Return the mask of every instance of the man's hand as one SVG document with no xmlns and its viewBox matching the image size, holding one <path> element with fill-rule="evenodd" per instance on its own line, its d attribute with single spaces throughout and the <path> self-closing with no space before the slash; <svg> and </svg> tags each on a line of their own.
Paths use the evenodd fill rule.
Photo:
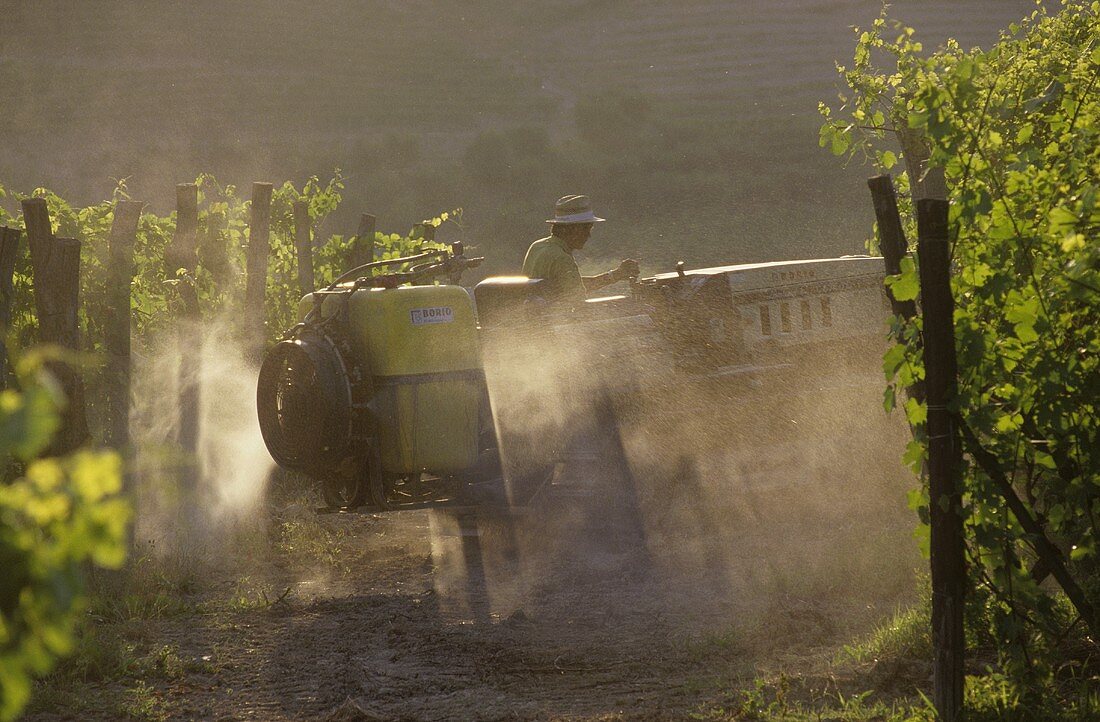
<svg viewBox="0 0 1100 722">
<path fill-rule="evenodd" d="M 628 278 L 637 277 L 640 273 L 639 263 L 635 260 L 631 259 L 624 259 L 616 269 L 612 273 L 615 280 L 620 281 Z"/>
</svg>

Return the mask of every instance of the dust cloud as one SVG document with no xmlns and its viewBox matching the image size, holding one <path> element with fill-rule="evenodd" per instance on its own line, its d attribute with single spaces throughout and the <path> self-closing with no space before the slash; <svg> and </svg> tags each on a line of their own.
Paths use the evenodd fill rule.
<svg viewBox="0 0 1100 722">
<path fill-rule="evenodd" d="M 147 353 L 135 355 L 131 426 L 134 445 L 133 472 L 136 503 L 135 544 L 148 546 L 155 555 L 179 555 L 201 562 L 216 562 L 228 543 L 263 532 L 265 521 L 262 505 L 269 476 L 275 467 L 263 443 L 255 411 L 255 364 L 250 361 L 233 322 L 225 319 L 204 323 L 202 329 L 182 342 L 192 346 L 201 362 L 189 378 L 181 378 L 181 347 L 175 330 L 155 336 L 146 346 Z M 197 455 L 186 454 L 179 441 L 180 395 L 185 381 L 199 388 L 199 426 Z"/>
<path fill-rule="evenodd" d="M 503 464 L 511 477 L 534 474 L 550 484 L 512 520 L 488 515 L 476 520 L 441 512 L 431 518 L 438 593 L 455 601 L 454 613 L 471 618 L 547 615 L 567 602 L 572 614 L 615 615 L 642 605 L 656 616 L 701 633 L 731 626 L 785 625 L 806 635 L 805 615 L 817 620 L 813 634 L 827 635 L 845 625 L 866 622 L 868 608 L 889 609 L 911 593 L 919 556 L 905 494 L 916 482 L 900 461 L 909 432 L 902 417 L 883 412 L 877 363 L 851 365 L 820 351 L 773 370 L 720 380 L 674 371 L 670 356 L 639 341 L 648 335 L 596 329 L 585 338 L 544 335 L 543 341 L 515 341 L 486 349 L 486 374 L 502 447 Z"/>
<path fill-rule="evenodd" d="M 791 632 L 808 633 L 792 615 L 809 614 L 821 623 L 810 626 L 823 634 L 844 624 L 833 617 L 838 607 L 857 618 L 870 608 L 889 609 L 910 591 L 918 557 L 905 495 L 915 481 L 899 462 L 908 431 L 901 416 L 883 413 L 877 363 L 859 363 L 862 373 L 819 352 L 768 371 L 717 379 L 678 370 L 647 319 L 630 317 L 590 322 L 576 337 L 537 328 L 530 337 L 486 332 L 484 363 L 512 504 L 511 509 L 439 510 L 428 513 L 433 583 L 443 611 L 472 621 L 585 617 L 674 619 L 676 628 L 702 633 L 737 625 L 773 625 L 788 619 Z M 210 324 L 201 336 L 201 431 L 198 458 L 188 459 L 178 445 L 179 354 L 174 335 L 159 338 L 137 362 L 133 424 L 135 440 L 136 539 L 159 555 L 211 565 L 225 562 L 225 549 L 268 537 L 264 493 L 274 465 L 263 445 L 255 415 L 254 370 L 228 322 Z M 191 473 L 199 480 L 194 495 L 182 495 L 179 488 Z M 417 526 L 403 511 L 393 524 Z M 320 533 L 332 519 L 312 522 Z M 308 580 L 322 594 L 324 579 Z"/>
</svg>

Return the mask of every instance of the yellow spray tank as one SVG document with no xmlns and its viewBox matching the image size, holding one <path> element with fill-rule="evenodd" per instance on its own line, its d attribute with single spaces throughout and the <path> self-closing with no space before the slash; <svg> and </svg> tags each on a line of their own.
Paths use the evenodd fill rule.
<svg viewBox="0 0 1100 722">
<path fill-rule="evenodd" d="M 396 474 L 459 472 L 473 465 L 478 459 L 478 434 L 482 381 L 476 321 L 472 299 L 462 287 L 450 285 L 357 289 L 347 299 L 347 334 L 354 359 L 371 391 L 366 407 L 376 426 L 383 472 Z M 331 313 L 345 300 L 332 296 L 326 298 L 320 313 Z M 312 293 L 301 300 L 298 315 L 303 319 L 315 304 Z"/>
<path fill-rule="evenodd" d="M 395 499 L 404 504 L 452 498 L 464 471 L 466 480 L 484 475 L 485 460 L 491 473 L 495 452 L 489 420 L 473 299 L 456 281 L 463 271 L 479 264 L 482 259 L 465 257 L 458 242 L 448 251 L 428 251 L 415 256 L 374 262 L 348 271 L 327 287 L 304 297 L 299 304 L 298 322 L 265 354 L 257 383 L 257 406 L 261 432 L 272 457 L 283 467 L 319 479 L 327 503 L 333 508 L 354 508 L 366 503 L 383 508 Z M 404 267 L 408 270 L 371 275 L 384 266 Z"/>
</svg>

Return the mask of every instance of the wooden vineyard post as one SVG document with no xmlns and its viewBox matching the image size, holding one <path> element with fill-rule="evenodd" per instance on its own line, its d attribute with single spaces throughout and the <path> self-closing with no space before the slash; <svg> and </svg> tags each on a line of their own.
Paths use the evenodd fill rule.
<svg viewBox="0 0 1100 722">
<path fill-rule="evenodd" d="M 888 173 L 867 179 L 872 198 L 878 227 L 880 247 L 884 259 L 887 275 L 898 275 L 901 271 L 901 261 L 908 253 L 908 247 L 897 205 L 897 199 L 892 177 Z M 916 315 L 915 301 L 897 301 L 888 289 L 889 296 L 894 315 L 909 319 Z"/>
<path fill-rule="evenodd" d="M 19 241 L 22 234 L 18 229 L 0 227 L 0 390 L 6 388 L 10 369 L 6 343 L 11 324 L 11 312 L 14 293 L 14 269 L 18 251 Z"/>
<path fill-rule="evenodd" d="M 107 289 L 107 312 L 105 320 L 105 347 L 107 358 L 106 379 L 106 398 L 107 416 L 106 443 L 117 450 L 128 448 L 130 442 L 129 419 L 131 392 L 131 286 L 135 270 L 134 259 L 135 240 L 143 204 L 137 201 L 121 200 L 116 203 L 112 225 L 108 239 L 109 274 L 110 278 Z"/>
<path fill-rule="evenodd" d="M 206 271 L 211 274 L 213 286 L 218 289 L 230 288 L 235 282 L 234 272 L 229 256 L 226 237 L 227 231 L 227 219 L 225 214 L 208 210 L 206 217 L 206 223 L 202 263 Z"/>
<path fill-rule="evenodd" d="M 870 190 L 878 228 L 880 249 L 883 255 L 885 270 L 888 275 L 898 275 L 901 271 L 901 260 L 908 255 L 909 250 L 897 204 L 897 197 L 892 177 L 888 174 L 868 178 L 868 186 Z M 907 321 L 915 317 L 917 312 L 916 304 L 914 300 L 898 301 L 888 287 L 886 291 L 890 301 L 893 314 Z M 924 381 L 917 381 L 905 390 L 908 396 L 920 402 L 924 401 Z"/>
<path fill-rule="evenodd" d="M 361 217 L 352 249 L 351 268 L 359 266 L 373 261 L 375 253 L 376 216 L 364 213 Z"/>
<path fill-rule="evenodd" d="M 54 249 L 47 267 L 51 276 L 50 291 L 56 298 L 56 313 L 49 323 L 42 322 L 42 328 L 49 328 L 49 339 L 43 339 L 77 351 L 79 347 L 79 325 L 78 321 L 79 301 L 80 257 L 81 243 L 74 238 L 53 238 Z"/>
<path fill-rule="evenodd" d="M 186 460 L 181 480 L 185 503 L 195 503 L 194 495 L 198 487 L 197 455 L 199 447 L 201 387 L 200 381 L 202 346 L 199 303 L 194 278 L 197 262 L 198 207 L 198 188 L 195 183 L 177 185 L 177 210 L 176 227 L 172 242 L 166 253 L 168 275 L 175 278 L 179 304 L 175 320 L 176 342 L 179 356 L 178 387 L 179 394 L 177 439 Z"/>
<path fill-rule="evenodd" d="M 961 450 L 959 429 L 948 406 L 957 394 L 957 362 L 953 321 L 954 306 L 950 283 L 950 247 L 948 235 L 948 201 L 935 199 L 920 199 L 917 204 L 918 248 L 923 319 L 924 353 L 926 377 L 929 493 L 930 498 L 933 666 L 933 703 L 942 722 L 956 722 L 962 712 L 965 644 L 963 621 L 966 572 L 961 497 L 958 480 L 961 464 Z"/>
<path fill-rule="evenodd" d="M 268 258 L 270 251 L 270 216 L 273 187 L 271 183 L 254 182 L 252 188 L 251 213 L 246 265 L 245 321 L 246 325 L 245 333 L 250 353 L 258 358 L 262 351 L 264 332 L 264 306 Z"/>
<path fill-rule="evenodd" d="M 51 263 L 54 280 L 52 286 L 58 300 L 58 313 L 54 321 L 56 325 L 51 338 L 42 339 L 74 351 L 80 349 L 80 242 L 74 238 L 54 238 L 54 258 Z M 66 400 L 64 420 L 52 447 L 58 455 L 74 450 L 88 439 L 88 418 L 85 412 L 84 376 L 76 365 L 65 363 L 58 366 L 58 375 L 63 375 L 62 385 Z"/>
<path fill-rule="evenodd" d="M 300 293 L 304 296 L 314 291 L 314 272 L 312 258 L 311 223 L 308 201 L 300 200 L 293 203 L 293 213 L 296 251 L 297 255 L 297 271 Z"/>
<path fill-rule="evenodd" d="M 193 272 L 197 263 L 198 205 L 198 187 L 194 182 L 176 185 L 177 216 L 175 232 L 165 254 L 166 269 L 170 278 L 176 278 L 179 270 L 184 269 L 189 273 Z"/>
<path fill-rule="evenodd" d="M 38 341 L 53 344 L 72 350 L 79 349 L 79 276 L 81 243 L 74 239 L 53 237 L 45 199 L 31 198 L 22 201 L 25 225 L 31 253 L 35 302 L 38 319 Z M 86 417 L 83 379 L 78 369 L 63 361 L 52 361 L 47 366 L 57 379 L 66 400 L 61 426 L 47 453 L 54 455 L 66 454 L 81 445 L 89 436 Z"/>
<path fill-rule="evenodd" d="M 53 248 L 53 234 L 45 200 L 40 198 L 30 198 L 21 202 L 32 263 L 37 278 L 37 267 L 44 267 L 50 258 Z M 34 289 L 35 303 L 41 326 L 43 316 L 49 316 L 54 308 L 53 300 L 46 291 L 46 286 L 35 282 Z"/>
</svg>

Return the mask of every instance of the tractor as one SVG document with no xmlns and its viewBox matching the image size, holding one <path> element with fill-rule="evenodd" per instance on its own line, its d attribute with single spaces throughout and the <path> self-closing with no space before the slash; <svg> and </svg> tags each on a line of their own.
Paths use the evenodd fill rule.
<svg viewBox="0 0 1100 722">
<path fill-rule="evenodd" d="M 482 263 L 456 243 L 448 249 L 361 265 L 300 301 L 299 320 L 265 356 L 258 376 L 257 401 L 261 433 L 277 464 L 319 481 L 328 508 L 377 510 L 492 503 L 521 507 L 532 504 L 543 494 L 580 485 L 585 463 L 625 464 L 618 427 L 646 419 L 657 442 L 668 423 L 687 424 L 700 447 L 719 449 L 729 440 L 731 423 L 740 424 L 739 435 L 768 437 L 769 413 L 737 419 L 738 408 L 768 408 L 779 388 L 827 388 L 830 379 L 861 377 L 879 368 L 887 310 L 882 259 L 865 256 L 749 264 L 689 270 L 681 263 L 671 272 L 631 280 L 628 294 L 592 299 L 570 313 L 550 312 L 538 280 L 517 276 L 489 277 L 470 290 L 458 284 L 463 272 Z"/>
</svg>

